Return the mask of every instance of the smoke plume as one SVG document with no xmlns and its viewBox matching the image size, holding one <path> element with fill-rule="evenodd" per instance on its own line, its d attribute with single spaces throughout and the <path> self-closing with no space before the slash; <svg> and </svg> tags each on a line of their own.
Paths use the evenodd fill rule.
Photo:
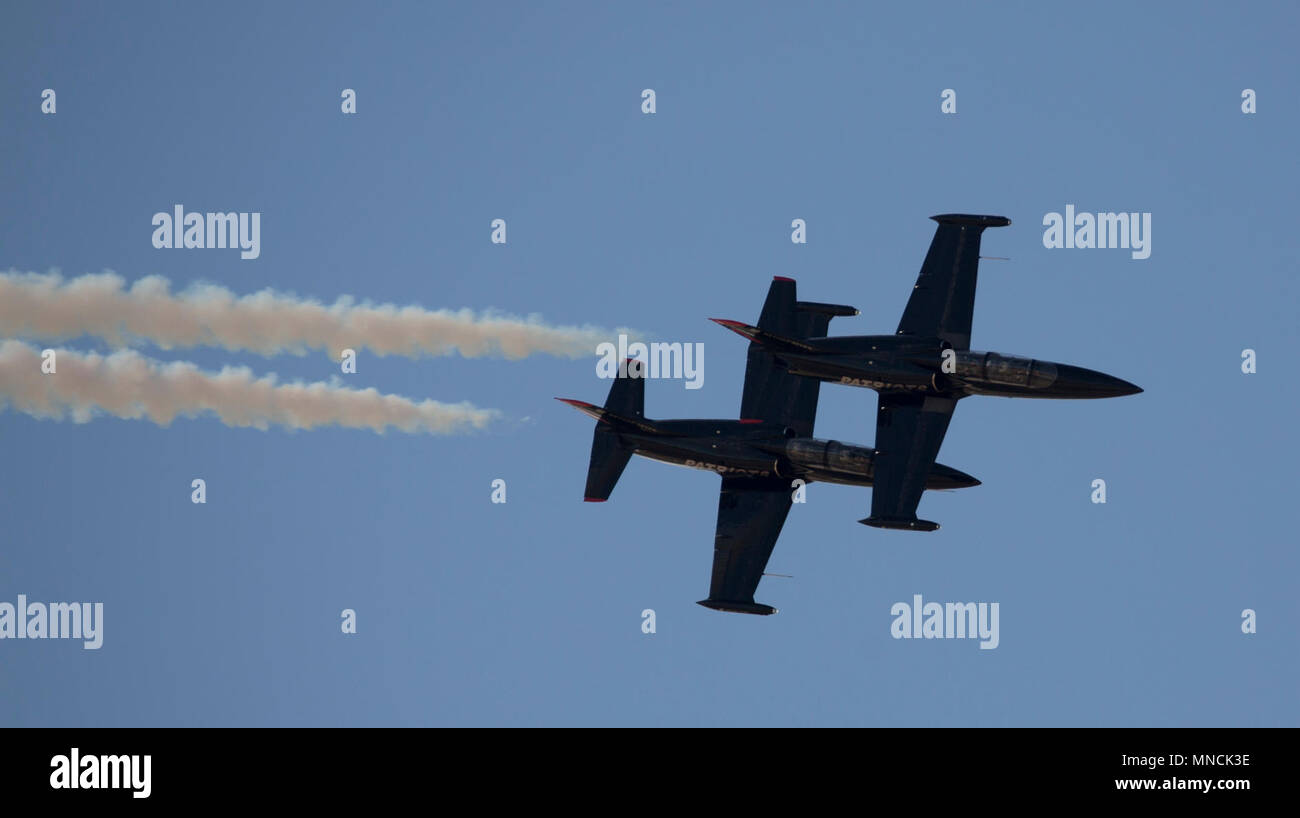
<svg viewBox="0 0 1300 818">
<path fill-rule="evenodd" d="M 107 355 L 55 349 L 53 374 L 42 373 L 43 351 L 16 340 L 0 340 L 0 408 L 7 404 L 32 416 L 86 422 L 99 413 L 127 419 L 145 418 L 165 427 L 176 417 L 212 415 L 228 426 L 266 429 L 274 424 L 295 430 L 332 425 L 383 432 L 390 427 L 408 433 L 451 434 L 482 428 L 500 414 L 495 410 L 478 408 L 468 403 L 447 404 L 429 400 L 419 402 L 397 395 L 380 393 L 372 388 L 359 390 L 328 383 L 278 383 L 274 375 L 256 377 L 247 367 L 226 367 L 215 373 L 203 371 L 190 362 L 158 362 L 126 348 Z"/>
<path fill-rule="evenodd" d="M 358 303 L 346 295 L 330 305 L 268 289 L 241 297 L 220 285 L 196 284 L 174 295 L 166 278 L 150 275 L 130 285 L 116 273 L 89 274 L 66 280 L 59 274 L 24 273 L 13 270 L 0 274 L 0 336 L 62 341 L 85 335 L 100 337 L 115 346 L 126 346 L 142 338 L 164 349 L 205 345 L 269 355 L 284 353 L 303 354 L 317 348 L 336 358 L 342 350 L 367 348 L 378 355 L 439 356 L 457 352 L 466 357 L 497 355 L 515 360 L 539 353 L 574 358 L 595 354 L 596 345 L 629 330 L 547 325 L 538 316 L 522 317 L 468 310 L 429 310 L 416 306 Z"/>
</svg>

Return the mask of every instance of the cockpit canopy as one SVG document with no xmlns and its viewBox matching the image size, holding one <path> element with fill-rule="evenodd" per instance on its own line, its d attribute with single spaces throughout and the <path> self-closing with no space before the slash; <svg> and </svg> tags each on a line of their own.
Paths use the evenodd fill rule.
<svg viewBox="0 0 1300 818">
<path fill-rule="evenodd" d="M 999 353 L 965 350 L 956 353 L 956 377 L 966 380 L 983 381 L 994 384 L 1039 389 L 1051 386 L 1057 380 L 1057 370 L 1055 364 L 1024 357 L 1004 355 Z"/>
</svg>

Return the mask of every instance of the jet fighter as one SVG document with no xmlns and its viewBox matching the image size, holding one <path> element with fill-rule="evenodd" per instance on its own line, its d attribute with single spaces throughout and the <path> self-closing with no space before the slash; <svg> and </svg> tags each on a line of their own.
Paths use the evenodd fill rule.
<svg viewBox="0 0 1300 818">
<path fill-rule="evenodd" d="M 644 416 L 645 382 L 639 361 L 627 361 L 612 385 L 604 406 L 569 399 L 557 398 L 597 420 L 584 495 L 587 502 L 606 502 L 633 454 L 668 463 L 712 471 L 722 476 L 709 597 L 697 603 L 714 610 L 763 615 L 776 613 L 775 607 L 755 602 L 753 597 L 790 509 L 795 480 L 869 486 L 875 481 L 877 454 L 872 448 L 812 437 L 820 382 L 791 374 L 763 344 L 754 343 L 749 349 L 739 420 L 652 420 Z M 801 343 L 806 339 L 825 336 L 832 317 L 858 314 L 856 309 L 847 306 L 797 301 L 795 281 L 780 276 L 772 282 L 757 329 Z M 925 489 L 953 489 L 979 485 L 978 479 L 931 460 L 922 482 Z"/>
<path fill-rule="evenodd" d="M 870 516 L 858 522 L 878 528 L 933 531 L 939 524 L 916 517 L 916 511 L 958 400 L 973 395 L 1061 399 L 1118 397 L 1142 392 L 1140 388 L 1124 380 L 1082 367 L 969 349 L 981 238 L 984 229 L 1010 225 L 1009 218 L 989 215 L 944 214 L 932 217 L 939 224 L 897 329 L 894 335 L 819 337 L 791 335 L 765 326 L 718 319 L 711 319 L 750 340 L 751 361 L 756 349 L 765 350 L 786 375 L 877 390 L 874 488 Z"/>
</svg>

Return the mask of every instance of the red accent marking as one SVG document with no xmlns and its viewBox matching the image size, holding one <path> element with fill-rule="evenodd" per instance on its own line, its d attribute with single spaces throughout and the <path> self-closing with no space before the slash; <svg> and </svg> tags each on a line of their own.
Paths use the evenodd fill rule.
<svg viewBox="0 0 1300 818">
<path fill-rule="evenodd" d="M 774 276 L 773 279 L 775 281 L 782 281 L 786 282 L 795 283 L 795 280 L 791 278 L 783 276 Z"/>
<path fill-rule="evenodd" d="M 745 327 L 746 325 L 742 322 L 726 319 L 721 319 L 711 318 L 710 320 L 729 328 L 736 327 Z"/>
<path fill-rule="evenodd" d="M 764 422 L 763 420 L 759 419 L 741 419 L 738 421 L 742 424 L 760 424 Z"/>
<path fill-rule="evenodd" d="M 596 498 L 592 498 L 584 497 L 584 502 L 605 502 L 607 499 Z"/>
</svg>

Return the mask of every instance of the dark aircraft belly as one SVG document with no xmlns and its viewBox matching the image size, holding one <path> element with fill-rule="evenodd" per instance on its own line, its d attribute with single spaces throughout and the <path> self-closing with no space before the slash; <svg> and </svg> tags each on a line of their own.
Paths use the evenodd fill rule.
<svg viewBox="0 0 1300 818">
<path fill-rule="evenodd" d="M 711 445 L 707 447 L 677 447 L 657 446 L 653 448 L 639 446 L 637 453 L 644 457 L 666 463 L 728 475 L 761 477 L 766 476 L 783 476 L 776 458 L 756 450 L 741 452 L 725 447 L 713 449 Z"/>
</svg>

